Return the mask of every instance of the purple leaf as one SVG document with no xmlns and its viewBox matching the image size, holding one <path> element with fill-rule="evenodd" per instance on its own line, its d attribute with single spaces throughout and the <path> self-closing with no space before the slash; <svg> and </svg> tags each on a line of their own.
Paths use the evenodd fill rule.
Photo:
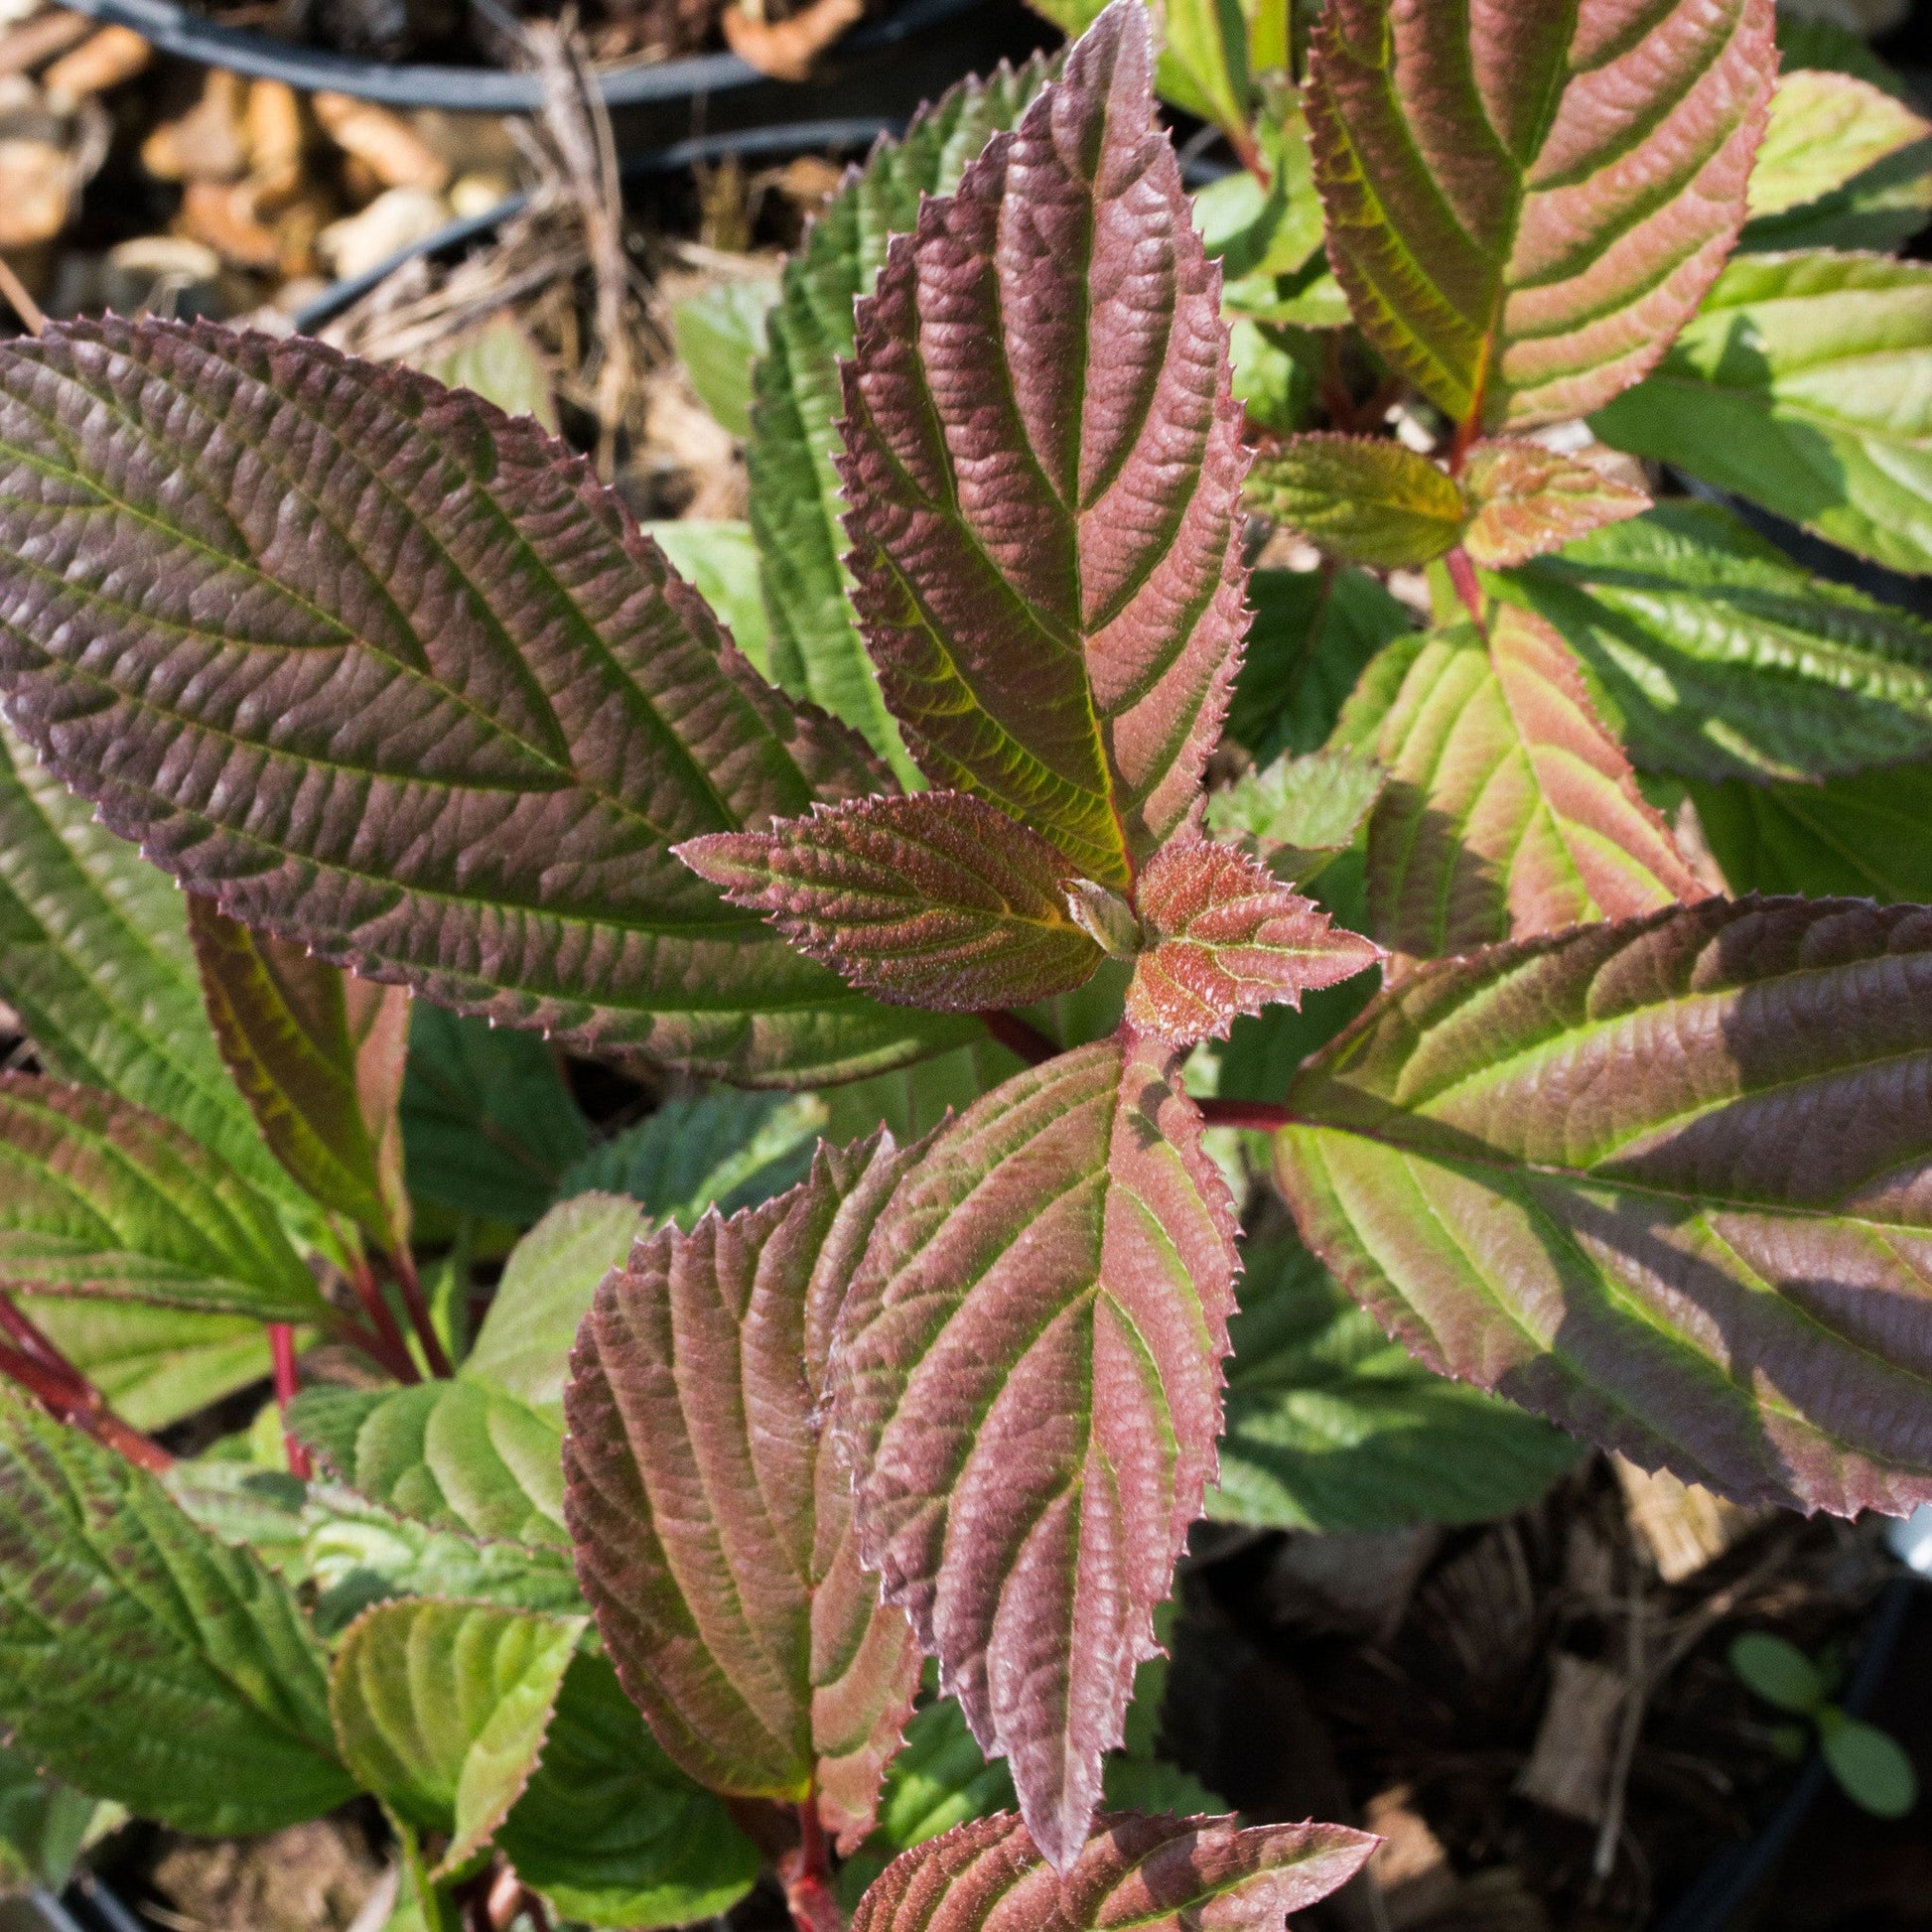
<svg viewBox="0 0 1932 1932">
<path fill-rule="evenodd" d="M 928 792 L 816 808 L 811 818 L 777 822 L 766 832 L 708 835 L 675 848 L 679 857 L 739 905 L 766 913 L 791 944 L 880 999 L 946 1012 L 1020 1007 L 1081 985 L 1100 963 L 1101 949 L 1068 911 L 1072 868 L 1055 847 L 994 806 L 965 792 Z"/>
<path fill-rule="evenodd" d="M 1119 1741 L 1136 1664 L 1155 1652 L 1152 1619 L 1212 1470 L 1236 1263 L 1233 1208 L 1219 1172 L 1201 1151 L 1199 1113 L 1176 1085 L 1168 1049 L 1125 1035 L 1074 1049 L 1009 1079 L 944 1128 L 883 1214 L 842 1315 L 834 1357 L 832 1427 L 859 1480 L 858 1519 L 867 1564 L 881 1570 L 888 1600 L 903 1603 L 985 1751 L 1009 1756 L 1023 1813 L 1042 1851 L 1063 1871 L 1079 1854 L 1100 1789 L 1100 1755 Z"/>
<path fill-rule="evenodd" d="M 1238 499 L 1244 469 L 1215 268 L 1203 257 L 1170 142 L 1153 120 L 1149 28 L 1140 0 L 1117 0 L 1068 54 L 1061 78 L 1044 86 L 1015 131 L 995 134 L 953 195 L 924 202 L 915 235 L 893 240 L 874 296 L 860 303 L 856 360 L 846 368 L 845 480 L 857 608 L 886 697 L 920 767 L 937 787 L 974 791 L 1044 834 L 1082 875 L 1119 892 L 1185 814 L 1218 732 L 1246 623 Z"/>
<path fill-rule="evenodd" d="M 628 1262 L 606 1277 L 580 1329 L 565 1397 L 566 1507 L 582 1587 L 623 1685 L 669 1755 L 701 1783 L 728 1793 L 803 1802 L 815 1790 L 823 1819 L 851 1846 L 869 1829 L 884 1768 L 897 1746 L 917 1683 L 918 1654 L 902 1612 L 883 1605 L 850 1534 L 851 1486 L 836 1457 L 820 1453 L 818 1416 L 834 1319 L 882 1206 L 917 1154 L 882 1134 L 842 1150 L 821 1144 L 807 1182 L 727 1220 L 712 1212 L 687 1234 L 669 1228 L 633 1246 Z"/>
</svg>

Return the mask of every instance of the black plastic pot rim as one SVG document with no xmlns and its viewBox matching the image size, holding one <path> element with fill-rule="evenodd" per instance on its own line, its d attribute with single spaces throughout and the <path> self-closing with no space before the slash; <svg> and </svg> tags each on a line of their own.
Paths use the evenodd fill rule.
<svg viewBox="0 0 1932 1932">
<path fill-rule="evenodd" d="M 172 0 L 63 0 L 100 23 L 131 28 L 163 53 L 260 78 L 281 80 L 303 91 L 329 90 L 395 107 L 437 107 L 455 111 L 509 113 L 538 111 L 544 98 L 541 78 L 535 72 L 435 65 L 386 64 L 277 40 L 257 32 L 224 26 Z M 720 93 L 763 83 L 779 84 L 733 54 L 719 54 L 599 70 L 595 77 L 605 103 L 613 109 Z M 978 0 L 903 0 L 889 16 L 860 26 L 833 50 L 835 56 L 863 55 L 890 48 L 970 8 Z"/>
</svg>

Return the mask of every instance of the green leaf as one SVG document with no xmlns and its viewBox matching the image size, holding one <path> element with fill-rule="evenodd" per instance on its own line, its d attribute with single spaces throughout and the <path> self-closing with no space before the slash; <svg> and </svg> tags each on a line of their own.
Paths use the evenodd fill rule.
<svg viewBox="0 0 1932 1932">
<path fill-rule="evenodd" d="M 0 1894 L 36 1886 L 57 1895 L 65 1890 L 85 1842 L 118 1811 L 42 1774 L 31 1756 L 11 1746 L 0 1746 Z"/>
<path fill-rule="evenodd" d="M 1661 0 L 1635 14 L 1619 0 L 1536 0 L 1504 10 L 1399 6 L 1395 0 L 1329 0 L 1313 33 L 1308 107 L 1331 257 L 1359 326 L 1384 356 L 1454 421 L 1489 427 L 1564 419 L 1598 407 L 1650 367 L 1711 285 L 1743 219 L 1748 168 L 1764 124 L 1776 64 L 1771 0 Z"/>
<path fill-rule="evenodd" d="M 1932 766 L 1921 764 L 1830 778 L 1817 784 L 1781 783 L 1762 787 L 1733 780 L 1717 786 L 1693 783 L 1690 788 L 1702 829 L 1732 893 L 1800 894 L 1812 897 L 1863 897 L 1885 902 L 1932 903 Z"/>
<path fill-rule="evenodd" d="M 1873 53 L 1864 37 L 1835 21 L 1781 10 L 1775 29 L 1781 74 L 1803 69 L 1822 69 L 1852 73 L 1899 99 L 1909 101 L 1912 90 L 1901 74 Z"/>
<path fill-rule="evenodd" d="M 749 436 L 753 361 L 766 350 L 766 318 L 779 293 L 776 278 L 761 277 L 720 280 L 699 294 L 676 303 L 672 309 L 672 333 L 676 351 L 698 396 L 716 420 L 735 437 Z"/>
<path fill-rule="evenodd" d="M 1799 568 L 1727 511 L 1709 503 L 1669 502 L 1489 582 L 1496 594 L 1527 606 L 1556 626 L 1583 664 L 1593 698 L 1637 764 L 1705 779 L 1821 777 L 1932 756 L 1932 624 Z"/>
<path fill-rule="evenodd" d="M 1932 125 L 1896 96 L 1850 74 L 1820 69 L 1800 69 L 1782 74 L 1773 93 L 1764 136 L 1754 161 L 1748 187 L 1748 213 L 1754 218 L 1783 213 L 1838 191 L 1897 151 L 1932 138 Z"/>
<path fill-rule="evenodd" d="M 1239 314 L 1229 315 L 1232 394 L 1242 404 L 1249 430 L 1286 435 L 1299 429 L 1315 401 L 1315 383 L 1297 356 L 1283 343 L 1280 332 Z"/>
<path fill-rule="evenodd" d="M 540 1038 L 464 1019 L 427 1002 L 417 1002 L 412 1011 L 409 1055 L 401 1104 L 408 1179 L 412 1193 L 452 1208 L 528 1225 L 548 1208 L 567 1173 L 590 1149 L 590 1127 L 570 1094 L 551 1049 Z"/>
<path fill-rule="evenodd" d="M 447 386 L 467 388 L 511 416 L 527 415 L 555 435 L 559 422 L 550 369 L 526 330 L 508 314 L 502 314 L 447 348 L 410 363 Z"/>
<path fill-rule="evenodd" d="M 743 652 L 765 679 L 773 679 L 767 619 L 759 588 L 758 549 L 749 523 L 686 519 L 648 523 L 644 531 L 658 544 L 678 572 L 700 593 Z"/>
<path fill-rule="evenodd" d="M 948 1110 L 961 1111 L 1023 1067 L 1022 1059 L 988 1037 L 979 1043 L 934 1058 L 904 1070 L 825 1090 L 817 1099 L 825 1109 L 824 1137 L 835 1144 L 866 1137 L 883 1125 L 902 1144 L 911 1144 L 940 1125 Z"/>
<path fill-rule="evenodd" d="M 1556 550 L 1598 527 L 1631 518 L 1651 506 L 1644 491 L 1615 481 L 1587 462 L 1554 453 L 1523 438 L 1481 439 L 1467 453 L 1459 479 L 1471 512 L 1462 542 L 1473 563 L 1493 569 L 1522 564 L 1539 555 Z"/>
<path fill-rule="evenodd" d="M 222 913 L 211 898 L 189 895 L 189 920 L 209 1017 L 229 1070 L 273 1152 L 300 1185 L 321 1204 L 351 1219 L 383 1249 L 395 1252 L 408 1244 L 409 1216 L 398 1110 L 409 1035 L 408 991 L 358 979 L 284 940 L 258 934 Z"/>
<path fill-rule="evenodd" d="M 1425 1369 L 1341 1292 L 1318 1261 L 1296 1241 L 1247 1245 L 1239 1311 L 1229 1326 L 1235 1354 L 1229 1366 L 1219 1482 L 1207 1495 L 1206 1513 L 1220 1520 L 1321 1531 L 1373 1531 L 1420 1522 L 1467 1523 L 1506 1515 L 1530 1505 L 1580 1456 L 1578 1444 L 1524 1411 Z"/>
<path fill-rule="evenodd" d="M 543 1743 L 562 1679 L 586 1624 L 583 1618 L 545 1617 L 483 1604 L 416 1600 L 373 1607 L 349 1626 L 337 1650 L 330 1685 L 330 1708 L 343 1758 L 361 1784 L 415 1828 L 451 1835 L 431 1877 L 442 1878 L 458 1870 L 487 1843 L 527 1785 Z"/>
<path fill-rule="evenodd" d="M 0 1286 L 128 1300 L 275 1320 L 312 1321 L 331 1313 L 309 1272 L 295 1254 L 271 1205 L 173 1125 L 122 1100 L 37 1075 L 0 1075 Z"/>
<path fill-rule="evenodd" d="M 1268 180 L 1265 186 L 1251 169 L 1242 168 L 1202 187 L 1193 197 L 1193 219 L 1208 254 L 1222 261 L 1225 300 L 1238 301 L 1231 291 L 1248 280 L 1270 284 L 1277 278 L 1297 272 L 1318 256 L 1322 237 L 1321 209 L 1314 191 L 1306 120 L 1298 93 L 1272 77 L 1261 86 L 1251 134 L 1263 154 Z"/>
<path fill-rule="evenodd" d="M 1392 439 L 1318 433 L 1288 438 L 1256 461 L 1244 488 L 1248 506 L 1298 531 L 1337 559 L 1384 569 L 1418 566 L 1444 554 L 1459 541 L 1471 510 L 1458 484 L 1436 465 Z"/>
<path fill-rule="evenodd" d="M 266 1832 L 325 1813 L 351 1796 L 354 1786 L 336 1758 L 328 1720 L 323 1656 L 287 1589 L 253 1556 L 227 1548 L 190 1521 L 153 1477 L 76 1431 L 56 1424 L 12 1394 L 0 1393 L 0 1715 L 18 1746 L 66 1782 L 182 1830 L 219 1835 Z"/>
<path fill-rule="evenodd" d="M 1269 765 L 1243 774 L 1234 784 L 1209 793 L 1206 824 L 1217 837 L 1235 839 L 1266 862 L 1276 877 L 1290 884 L 1311 880 L 1341 852 L 1351 848 L 1380 795 L 1387 775 L 1377 764 L 1344 751 L 1323 752 L 1298 757 L 1286 753 Z"/>
<path fill-rule="evenodd" d="M 1740 1634 L 1730 1644 L 1727 1655 L 1731 1669 L 1756 1696 L 1784 1711 L 1805 1715 L 1815 1714 L 1826 1699 L 1826 1685 L 1813 1661 L 1791 1641 L 1769 1632 L 1751 1631 Z"/>
<path fill-rule="evenodd" d="M 121 832 L 235 918 L 448 1005 L 591 1045 L 775 1085 L 879 1070 L 962 1035 L 864 1001 L 712 894 L 668 855 L 671 842 L 877 789 L 881 769 L 861 742 L 830 720 L 790 708 L 726 641 L 702 600 L 675 578 L 612 492 L 538 427 L 398 366 L 354 362 L 313 341 L 113 318 L 62 325 L 0 355 L 0 544 L 7 568 L 0 667 L 15 728 Z"/>
<path fill-rule="evenodd" d="M 70 1361 L 88 1376 L 127 1423 L 144 1432 L 160 1430 L 270 1374 L 272 1357 L 261 1322 L 249 1316 L 212 1314 L 127 1303 L 21 1295 L 20 1306 Z"/>
<path fill-rule="evenodd" d="M 754 371 L 755 400 L 746 455 L 751 481 L 751 515 L 769 624 L 771 675 L 786 692 L 812 700 L 862 733 L 907 790 L 921 782 L 887 707 L 849 608 L 837 457 L 842 445 L 837 424 L 845 409 L 837 361 L 854 353 L 854 301 L 871 291 L 885 256 L 887 237 L 914 226 L 922 195 L 949 194 L 994 130 L 1012 127 L 1052 68 L 1036 60 L 1013 73 L 1003 68 L 987 80 L 967 79 L 913 119 L 902 143 L 881 142 L 862 171 L 828 201 L 784 270 L 779 301 L 767 317 L 767 350 Z"/>
<path fill-rule="evenodd" d="M 1932 926 L 1924 909 L 1847 900 L 1710 900 L 1617 925 L 1599 925 L 1417 969 L 1307 1068 L 1288 1098 L 1297 1122 L 1277 1137 L 1276 1172 L 1305 1238 L 1349 1291 L 1429 1366 L 1508 1396 L 1618 1451 L 1739 1499 L 1850 1514 L 1867 1506 L 1899 1513 L 1932 1496 L 1932 1359 L 1923 1342 L 1927 1084 L 1921 1079 L 1932 1045 Z"/>
<path fill-rule="evenodd" d="M 1816 251 L 1738 258 L 1729 265 L 1652 375 L 1591 418 L 1596 434 L 1618 447 L 1674 466 L 1900 572 L 1932 571 L 1932 266 Z"/>
<path fill-rule="evenodd" d="M 1829 1706 L 1817 1714 L 1822 1754 L 1845 1794 L 1863 1810 L 1882 1819 L 1898 1819 L 1910 1814 L 1918 1802 L 1918 1778 L 1912 1761 L 1894 1736 Z"/>
<path fill-rule="evenodd" d="M 536 1771 L 495 1838 L 517 1872 L 562 1914 L 597 1925 L 647 1928 L 693 1924 L 723 1915 L 752 1885 L 759 1872 L 759 1853 L 735 1828 L 721 1800 L 693 1784 L 660 1750 L 603 1657 L 580 1655 L 570 1661 Z"/>
<path fill-rule="evenodd" d="M 1164 0 L 1166 33 L 1161 60 L 1181 69 L 1191 90 L 1208 107 L 1206 117 L 1244 144 L 1252 139 L 1250 129 L 1253 101 L 1248 63 L 1248 24 L 1238 0 Z"/>
</svg>

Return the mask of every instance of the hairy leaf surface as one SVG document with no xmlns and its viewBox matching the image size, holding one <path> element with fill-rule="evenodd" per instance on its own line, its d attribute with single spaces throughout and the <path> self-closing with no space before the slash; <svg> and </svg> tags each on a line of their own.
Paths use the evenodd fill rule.
<svg viewBox="0 0 1932 1932">
<path fill-rule="evenodd" d="M 882 1135 L 843 1150 L 821 1146 L 808 1182 L 760 1207 L 641 1241 L 601 1287 L 580 1334 L 565 1400 L 567 1506 L 582 1585 L 621 1679 L 669 1753 L 701 1783 L 738 1794 L 817 1802 L 824 1820 L 851 1846 L 870 1828 L 881 1776 L 909 1713 L 918 1668 L 911 1630 L 859 1566 L 848 1473 L 818 1441 L 833 1323 L 883 1206 L 917 1155 Z"/>
<path fill-rule="evenodd" d="M 1590 465 L 1518 438 L 1479 441 L 1467 454 L 1460 479 L 1474 509 L 1462 542 L 1476 564 L 1496 568 L 1524 563 L 1534 556 L 1553 551 L 1602 525 L 1628 519 L 1651 506 L 1645 492 L 1611 479 Z"/>
<path fill-rule="evenodd" d="M 1393 439 L 1317 433 L 1287 438 L 1257 461 L 1244 485 L 1248 505 L 1301 533 L 1329 554 L 1346 561 L 1385 569 L 1418 566 L 1446 553 L 1460 540 L 1470 512 L 1462 490 L 1440 467 Z"/>
<path fill-rule="evenodd" d="M 1244 467 L 1215 271 L 1189 221 L 1176 160 L 1153 117 L 1149 25 L 1138 0 L 1118 0 L 1080 41 L 1011 134 L 996 134 L 951 197 L 924 202 L 914 236 L 894 239 L 875 294 L 860 304 L 855 361 L 845 366 L 847 515 L 857 607 L 884 691 L 926 777 L 937 786 L 976 792 L 1050 839 L 1081 875 L 1119 892 L 1188 809 L 1219 727 L 1245 626 L 1238 496 Z"/>
<path fill-rule="evenodd" d="M 1715 900 L 1420 969 L 1311 1065 L 1289 1096 L 1298 1123 L 1277 1138 L 1277 1172 L 1305 1236 L 1344 1285 L 1427 1363 L 1541 1410 L 1574 1431 L 1731 1496 L 1804 1508 L 1905 1510 L 1932 1494 L 1932 1281 L 1928 1281 L 1926 1065 L 1932 914 L 1856 900 Z"/>
<path fill-rule="evenodd" d="M 1415 957 L 1462 952 L 1503 939 L 1646 911 L 1705 894 L 1657 813 L 1639 795 L 1627 760 L 1593 710 L 1577 664 L 1551 627 L 1525 612 L 1505 607 L 1495 615 L 1488 651 L 1468 626 L 1434 634 L 1414 660 L 1381 727 L 1376 755 L 1391 774 L 1369 830 L 1369 930 L 1394 951 Z"/>
<path fill-rule="evenodd" d="M 1765 121 L 1776 63 L 1771 0 L 1660 0 L 1637 11 L 1617 0 L 1536 0 L 1502 9 L 1340 0 L 1324 9 L 1312 43 L 1309 112 L 1331 260 L 1359 325 L 1386 357 L 1455 421 L 1491 426 L 1568 418 L 1597 407 L 1648 370 L 1711 286 L 1743 220 L 1748 170 Z"/>
<path fill-rule="evenodd" d="M 403 369 L 356 363 L 314 342 L 112 318 L 58 327 L 0 357 L 0 661 L 12 720 L 58 773 L 98 802 L 105 821 L 231 914 L 355 969 L 490 1018 L 760 1080 L 871 1070 L 940 1039 L 851 993 L 711 894 L 669 856 L 672 842 L 875 789 L 879 767 L 842 726 L 791 710 L 731 647 L 700 598 L 673 576 L 617 499 L 533 424 Z"/>
<path fill-rule="evenodd" d="M 1200 1150 L 1199 1114 L 1175 1084 L 1167 1048 L 1120 1035 L 1069 1051 L 1008 1080 L 942 1131 L 883 1216 L 841 1318 L 831 1424 L 859 1479 L 858 1518 L 867 1564 L 880 1568 L 888 1599 L 904 1604 L 985 1750 L 1007 1755 L 1034 1835 L 1062 1869 L 1076 1858 L 1100 1792 L 1100 1755 L 1118 1741 L 1136 1664 L 1153 1649 L 1152 1620 L 1211 1471 L 1235 1266 L 1232 1206 L 1219 1172 Z"/>
<path fill-rule="evenodd" d="M 1286 754 L 1266 767 L 1245 773 L 1233 784 L 1210 793 L 1206 817 L 1210 830 L 1260 857 L 1277 878 L 1293 884 L 1311 879 L 1353 843 L 1381 794 L 1387 776 L 1377 764 L 1342 750 L 1296 757 Z"/>
<path fill-rule="evenodd" d="M 353 1795 L 353 1783 L 337 1760 L 328 1718 L 324 1658 L 292 1595 L 254 1557 L 228 1548 L 190 1521 L 149 1473 L 7 1392 L 0 1394 L 0 1719 L 41 1764 L 80 1788 L 182 1830 L 219 1835 L 264 1832 L 324 1814 Z"/>
<path fill-rule="evenodd" d="M 871 798 L 774 824 L 764 832 L 709 835 L 677 847 L 677 855 L 735 903 L 764 913 L 792 945 L 830 967 L 850 984 L 897 1003 L 965 1012 L 1021 1007 L 1082 983 L 1100 963 L 1101 950 L 1067 908 L 1073 871 L 1055 845 L 967 791 L 928 791 L 897 798 Z"/>
</svg>

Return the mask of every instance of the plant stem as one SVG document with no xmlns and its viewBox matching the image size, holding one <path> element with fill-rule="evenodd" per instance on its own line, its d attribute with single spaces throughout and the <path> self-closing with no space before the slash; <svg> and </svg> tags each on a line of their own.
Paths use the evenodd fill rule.
<svg viewBox="0 0 1932 1932">
<path fill-rule="evenodd" d="M 174 1457 L 115 1414 L 102 1394 L 5 1294 L 0 1294 L 0 1327 L 18 1346 L 0 1345 L 0 1371 L 36 1397 L 56 1418 L 79 1428 L 139 1466 L 158 1473 L 173 1467 Z"/>
<path fill-rule="evenodd" d="M 830 1853 L 814 1794 L 796 1807 L 800 1836 L 799 1848 L 781 1861 L 779 1876 L 783 1880 L 787 1904 L 796 1932 L 846 1932 L 845 1919 L 832 1886 Z"/>
<path fill-rule="evenodd" d="M 422 1379 L 404 1337 L 365 1258 L 357 1254 L 353 1259 L 349 1278 L 358 1302 L 367 1316 L 375 1339 L 379 1345 L 378 1361 L 404 1384 L 418 1383 Z"/>
<path fill-rule="evenodd" d="M 1450 581 L 1478 630 L 1486 632 L 1483 617 L 1481 592 L 1472 563 L 1465 549 L 1458 545 L 1448 552 L 1444 560 Z"/>
<path fill-rule="evenodd" d="M 1285 1104 L 1230 1099 L 1200 1098 L 1195 1103 L 1206 1125 L 1245 1128 L 1261 1131 L 1273 1131 L 1290 1124 L 1295 1117 Z"/>
<path fill-rule="evenodd" d="M 985 1010 L 978 1016 L 996 1041 L 1031 1064 L 1038 1064 L 1056 1056 L 1062 1049 L 1043 1033 L 1016 1014 L 995 1010 Z"/>
<path fill-rule="evenodd" d="M 288 1322 L 268 1323 L 277 1407 L 283 1418 L 283 1436 L 291 1474 L 305 1482 L 313 1477 L 313 1466 L 308 1450 L 288 1430 L 286 1420 L 287 1408 L 299 1392 L 293 1328 Z"/>
<path fill-rule="evenodd" d="M 446 1380 L 454 1374 L 453 1366 L 436 1330 L 412 1256 L 406 1247 L 399 1245 L 387 1258 L 427 1364 L 433 1377 Z"/>
</svg>

